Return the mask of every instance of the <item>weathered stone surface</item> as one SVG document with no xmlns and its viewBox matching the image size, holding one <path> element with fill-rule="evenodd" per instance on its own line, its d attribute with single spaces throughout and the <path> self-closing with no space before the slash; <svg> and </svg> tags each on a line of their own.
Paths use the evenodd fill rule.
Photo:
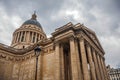
<svg viewBox="0 0 120 80">
<path fill-rule="evenodd" d="M 52 33 L 52 37 L 47 39 L 46 35 L 42 29 L 42 27 L 35 24 L 27 24 L 29 23 L 23 25 L 13 33 L 13 39 L 12 44 L 10 47 L 3 44 L 0 44 L 0 80 L 35 80 L 36 63 L 36 59 L 34 50 L 36 46 L 40 46 L 42 51 L 41 50 L 40 55 L 38 59 L 37 78 L 37 80 L 109 80 L 109 78 L 107 78 L 107 73 L 105 68 L 105 64 L 103 60 L 104 58 L 104 51 L 101 46 L 94 32 L 83 25 L 79 23 L 80 24 L 73 25 L 71 22 L 57 29 Z M 89 44 L 89 47 L 86 46 L 86 43 Z M 104 71 L 104 75 L 102 74 Z"/>
</svg>

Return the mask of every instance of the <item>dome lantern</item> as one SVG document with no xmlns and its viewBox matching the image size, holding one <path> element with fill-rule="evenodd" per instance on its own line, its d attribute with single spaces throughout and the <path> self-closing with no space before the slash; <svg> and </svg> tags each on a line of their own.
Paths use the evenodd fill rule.
<svg viewBox="0 0 120 80">
<path fill-rule="evenodd" d="M 33 14 L 31 19 L 32 19 L 36 20 L 37 16 L 35 11 L 34 10 L 34 14 Z"/>
</svg>

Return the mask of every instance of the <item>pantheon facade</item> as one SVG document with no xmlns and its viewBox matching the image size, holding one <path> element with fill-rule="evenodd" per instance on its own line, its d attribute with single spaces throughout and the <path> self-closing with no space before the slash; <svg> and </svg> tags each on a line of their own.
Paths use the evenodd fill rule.
<svg viewBox="0 0 120 80">
<path fill-rule="evenodd" d="M 78 23 L 79 24 L 73 24 L 70 22 L 58 28 L 52 33 L 50 38 L 47 38 L 47 37 L 41 25 L 37 20 L 37 15 L 34 13 L 30 19 L 26 21 L 17 29 L 15 31 L 13 34 L 13 38 L 11 44 L 11 46 L 3 45 L 5 44 L 0 43 L 0 80 L 35 80 L 36 64 L 36 58 L 34 50 L 38 45 L 41 49 L 40 56 L 39 54 L 38 61 L 37 76 L 37 80 L 109 80 L 109 79 L 106 68 L 104 54 L 105 56 L 105 53 L 94 31 L 93 31 L 82 24 Z"/>
</svg>

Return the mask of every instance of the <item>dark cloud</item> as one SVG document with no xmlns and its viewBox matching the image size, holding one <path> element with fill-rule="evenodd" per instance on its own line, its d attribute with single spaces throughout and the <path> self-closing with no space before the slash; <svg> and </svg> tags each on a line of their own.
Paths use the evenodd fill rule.
<svg viewBox="0 0 120 80">
<path fill-rule="evenodd" d="M 49 0 L 51 1 L 45 0 L 34 0 L 36 1 L 30 0 L 11 0 L 13 1 L 7 0 L 0 0 L 0 17 L 1 15 L 0 22 L 0 37 L 4 37 L 0 40 L 1 43 L 10 44 L 12 37 L 11 33 L 12 34 L 14 30 L 18 28 L 22 23 L 28 19 L 30 19 L 32 14 L 33 14 L 34 10 L 36 10 L 38 16 L 38 20 L 41 24 L 43 28 L 47 35 L 49 35 L 57 28 L 69 22 L 73 22 L 75 24 L 79 22 L 79 23 L 83 23 L 89 28 L 96 32 L 97 35 L 101 42 L 104 49 L 105 49 L 106 55 L 105 54 L 106 59 L 106 63 L 112 65 L 113 67 L 117 67 L 119 65 L 120 61 L 119 56 L 120 56 L 119 51 L 120 46 L 118 45 L 116 45 L 120 43 L 120 18 L 119 20 L 120 14 L 120 0 Z M 1 35 L 3 34 L 7 35 L 5 36 Z M 113 60 L 114 62 L 114 63 L 112 62 Z"/>
</svg>

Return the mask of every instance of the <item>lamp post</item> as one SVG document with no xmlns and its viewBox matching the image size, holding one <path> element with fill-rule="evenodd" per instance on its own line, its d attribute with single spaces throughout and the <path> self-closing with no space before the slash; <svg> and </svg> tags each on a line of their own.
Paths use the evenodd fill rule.
<svg viewBox="0 0 120 80">
<path fill-rule="evenodd" d="M 36 58 L 36 67 L 35 76 L 35 80 L 37 80 L 37 72 L 38 62 L 38 58 L 40 54 L 41 49 L 37 44 L 37 46 L 34 50 Z"/>
</svg>

